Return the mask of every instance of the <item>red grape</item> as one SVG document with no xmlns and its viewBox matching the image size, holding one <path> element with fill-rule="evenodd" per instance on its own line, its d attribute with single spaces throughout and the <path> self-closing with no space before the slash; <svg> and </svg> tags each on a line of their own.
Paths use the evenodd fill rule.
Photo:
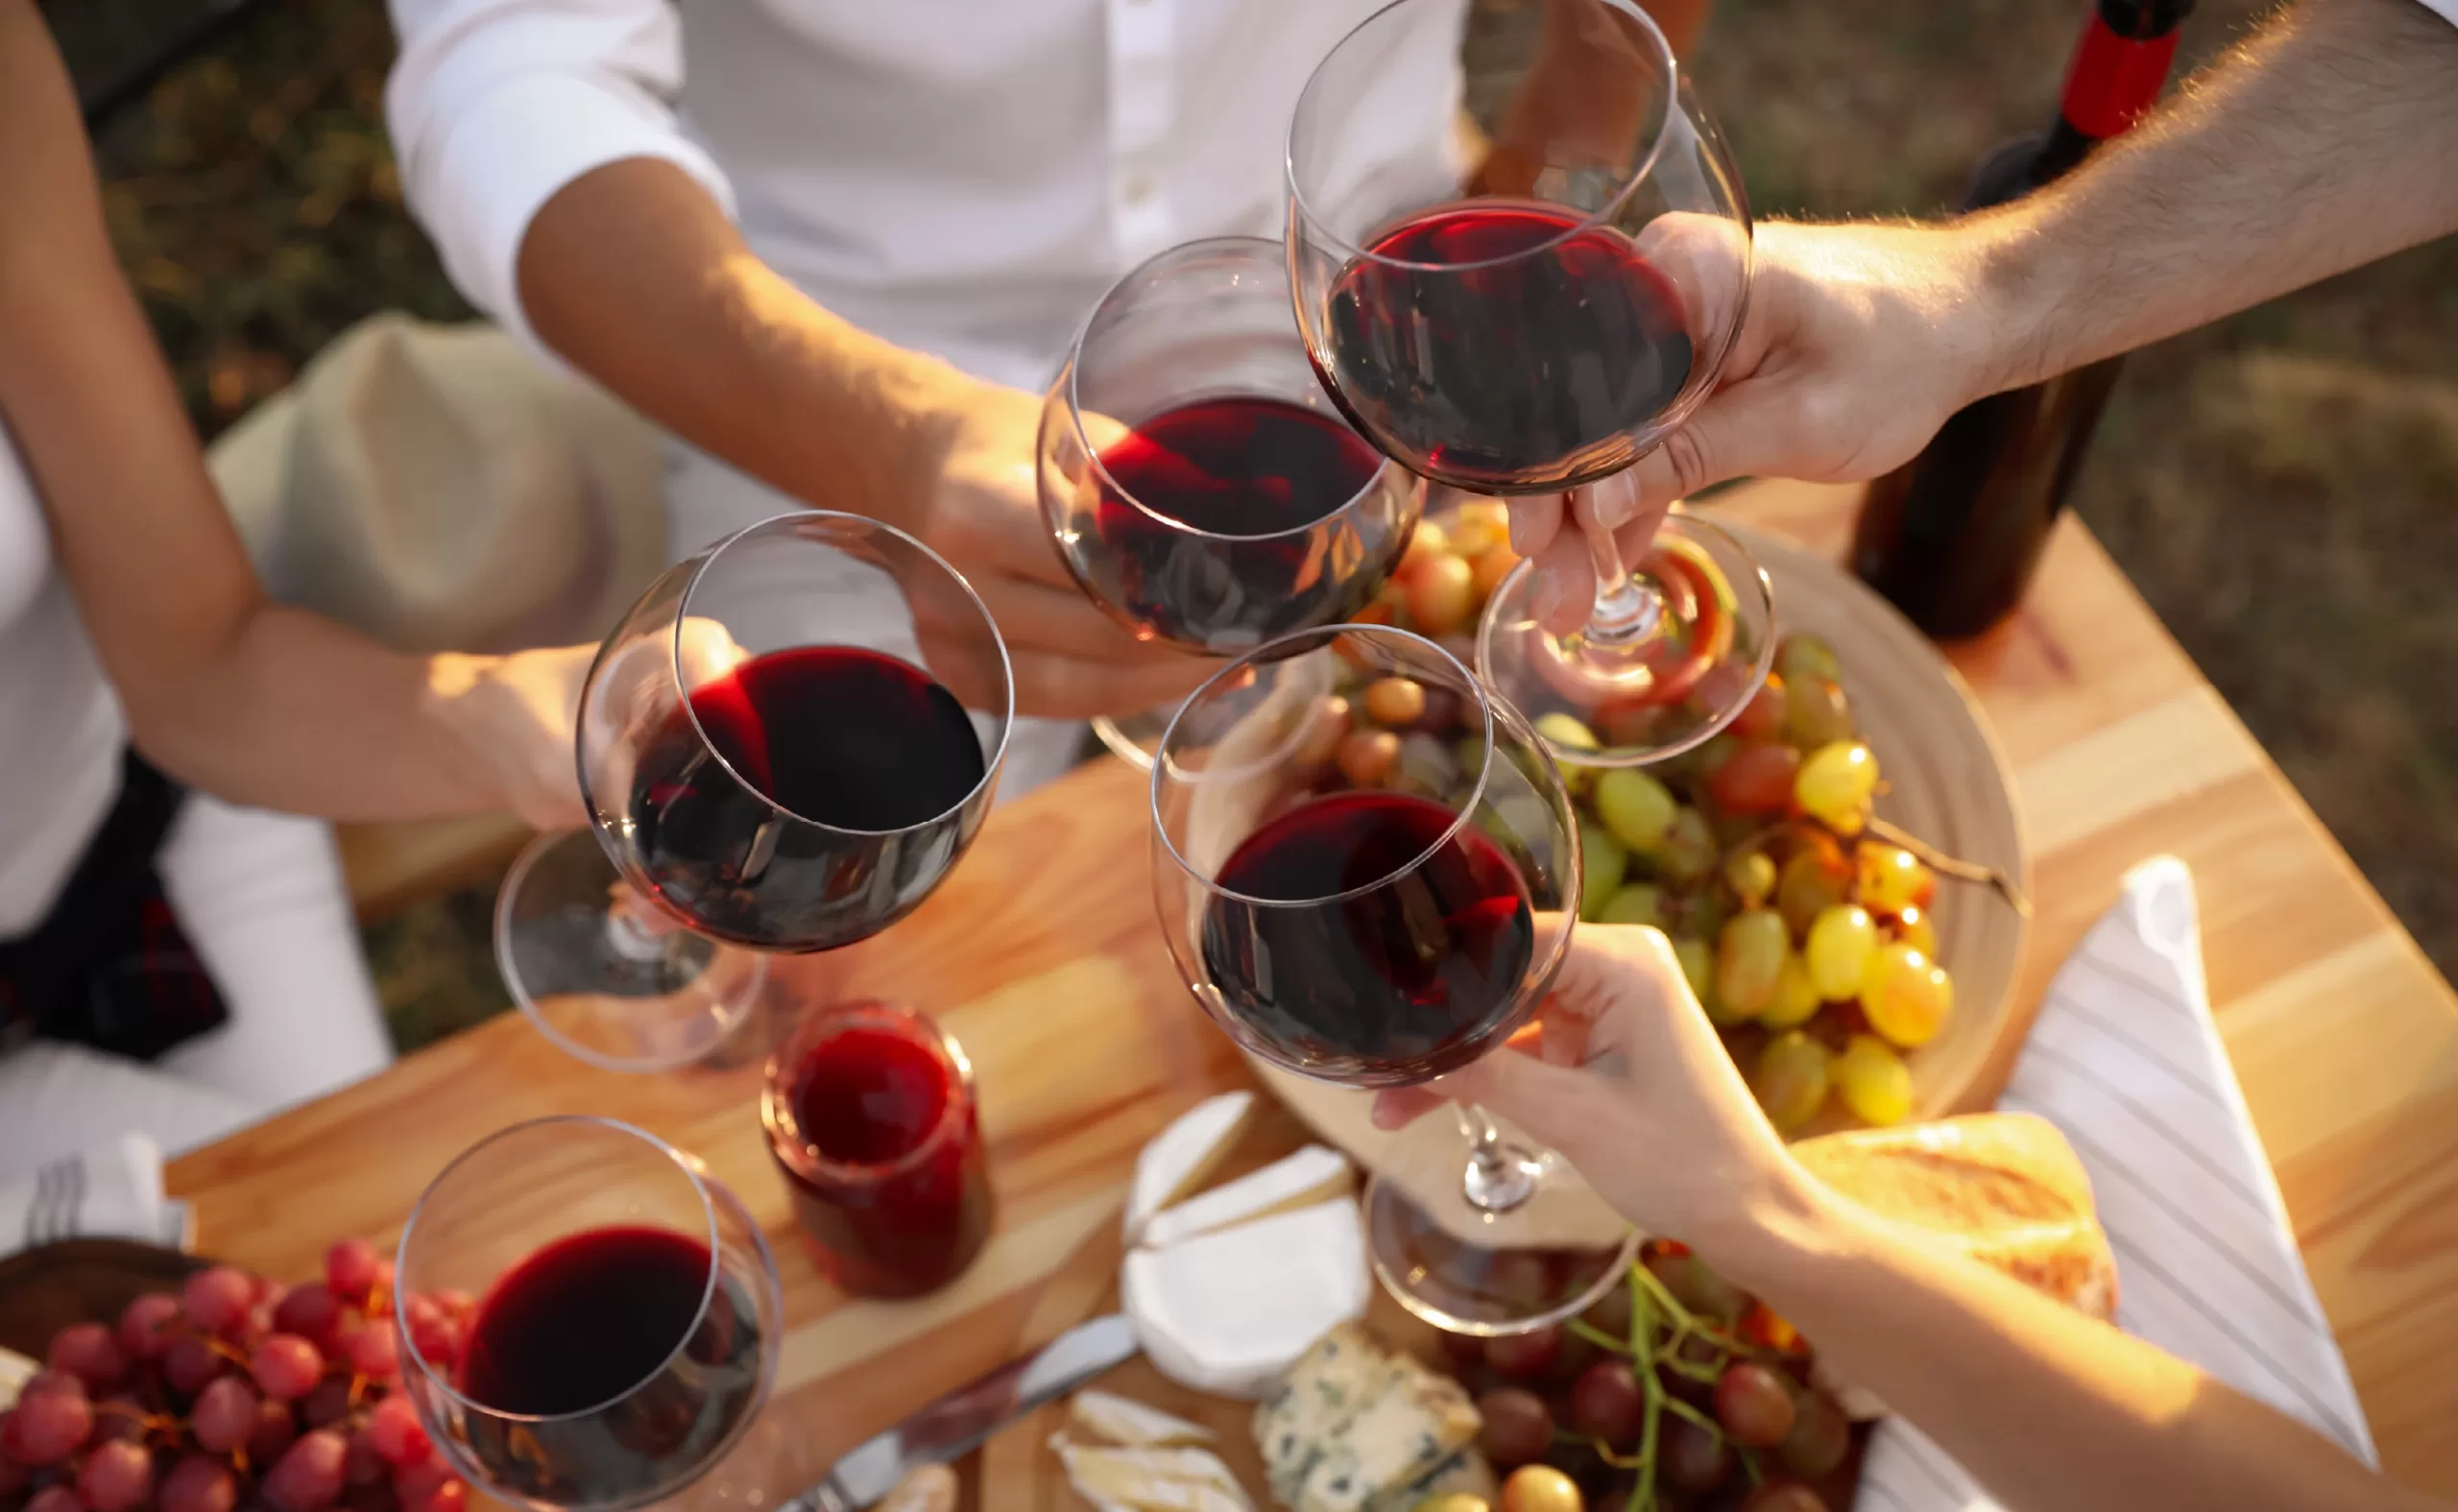
<svg viewBox="0 0 2458 1512">
<path fill-rule="evenodd" d="M 349 1446 L 341 1433 L 330 1428 L 320 1428 L 300 1437 L 280 1457 L 264 1476 L 260 1488 L 277 1512 L 316 1512 L 340 1499 Z"/>
<path fill-rule="evenodd" d="M 65 1371 L 51 1369 L 36 1372 L 26 1380 L 19 1391 L 20 1399 L 47 1393 L 56 1393 L 84 1398 L 87 1396 L 84 1383 L 81 1378 Z"/>
<path fill-rule="evenodd" d="M 405 1468 L 415 1466 L 431 1454 L 432 1444 L 408 1398 L 397 1393 L 380 1399 L 369 1412 L 364 1428 L 368 1441 L 391 1465 Z"/>
<path fill-rule="evenodd" d="M 1707 786 L 1718 806 L 1731 814 L 1760 814 L 1777 812 L 1790 804 L 1802 756 L 1791 746 L 1773 743 L 1744 744 L 1717 768 Z"/>
<path fill-rule="evenodd" d="M 0 1498 L 7 1498 L 24 1487 L 30 1480 L 34 1473 L 33 1468 L 21 1464 L 0 1452 Z M 6 1411 L 0 1411 L 0 1446 L 6 1443 L 6 1425 L 10 1414 Z"/>
<path fill-rule="evenodd" d="M 67 1483 L 55 1483 L 35 1492 L 25 1504 L 24 1512 L 83 1512 L 83 1508 L 74 1490 Z"/>
<path fill-rule="evenodd" d="M 45 1357 L 50 1368 L 76 1376 L 91 1390 L 108 1390 L 125 1379 L 128 1361 L 109 1326 L 97 1322 L 80 1322 L 64 1328 L 52 1337 Z"/>
<path fill-rule="evenodd" d="M 205 1455 L 190 1455 L 178 1462 L 161 1481 L 159 1499 L 160 1512 L 232 1512 L 238 1499 L 237 1479 L 228 1466 Z"/>
<path fill-rule="evenodd" d="M 1781 738 L 1787 720 L 1787 704 L 1781 680 L 1771 675 L 1752 695 L 1747 703 L 1727 728 L 1745 741 L 1766 741 Z"/>
<path fill-rule="evenodd" d="M 432 1294 L 434 1302 L 449 1316 L 466 1323 L 476 1311 L 476 1298 L 466 1290 L 448 1288 Z"/>
<path fill-rule="evenodd" d="M 271 1464 L 298 1438 L 300 1431 L 299 1420 L 288 1404 L 267 1400 L 258 1402 L 246 1446 L 251 1460 L 259 1465 Z M 340 1411 L 347 1412 L 347 1382 L 335 1382 L 342 1387 Z"/>
<path fill-rule="evenodd" d="M 301 1336 L 324 1346 L 331 1341 L 329 1335 L 340 1315 L 342 1306 L 325 1282 L 310 1282 L 290 1289 L 275 1309 L 271 1323 L 277 1331 Z"/>
<path fill-rule="evenodd" d="M 1561 1330 L 1550 1325 L 1528 1332 L 1495 1336 L 1486 1340 L 1484 1349 L 1486 1360 L 1495 1370 L 1507 1377 L 1526 1379 L 1540 1375 L 1554 1363 L 1561 1348 Z"/>
<path fill-rule="evenodd" d="M 325 1362 L 313 1345 L 304 1339 L 292 1334 L 274 1334 L 258 1345 L 251 1359 L 251 1372 L 266 1395 L 290 1402 L 305 1396 L 323 1379 Z"/>
<path fill-rule="evenodd" d="M 1796 1396 L 1795 1420 L 1778 1452 L 1787 1466 L 1795 1473 L 1813 1479 L 1828 1475 L 1847 1455 L 1850 1442 L 1849 1421 L 1835 1403 L 1820 1393 L 1803 1392 Z"/>
<path fill-rule="evenodd" d="M 1479 1444 L 1491 1462 L 1506 1468 L 1541 1459 L 1552 1447 L 1554 1426 L 1552 1410 L 1543 1399 L 1524 1388 L 1506 1387 L 1487 1393 L 1476 1403 L 1482 1421 Z"/>
<path fill-rule="evenodd" d="M 1815 1490 L 1798 1482 L 1771 1482 L 1751 1492 L 1741 1505 L 1740 1512 L 1828 1512 L 1827 1503 Z"/>
<path fill-rule="evenodd" d="M 325 1259 L 325 1278 L 332 1294 L 352 1302 L 364 1302 L 378 1284 L 382 1260 L 374 1246 L 363 1238 L 354 1237 L 338 1241 L 328 1249 Z"/>
<path fill-rule="evenodd" d="M 338 1422 L 349 1414 L 349 1380 L 340 1376 L 330 1376 L 320 1381 L 299 1404 L 299 1414 L 310 1428 L 321 1428 Z"/>
<path fill-rule="evenodd" d="M 399 1369 L 397 1327 L 390 1319 L 375 1319 L 349 1337 L 343 1349 L 343 1357 L 349 1370 L 357 1374 L 378 1380 L 391 1379 Z"/>
<path fill-rule="evenodd" d="M 1484 1341 L 1481 1336 L 1446 1332 L 1440 1332 L 1440 1343 L 1455 1372 L 1468 1370 L 1482 1362 Z"/>
<path fill-rule="evenodd" d="M 363 1427 L 359 1431 L 352 1433 L 348 1443 L 344 1467 L 344 1479 L 347 1486 L 363 1487 L 388 1482 L 392 1467 L 374 1447 Z"/>
<path fill-rule="evenodd" d="M 95 1426 L 90 1441 L 96 1443 L 124 1440 L 142 1442 L 146 1433 L 146 1413 L 141 1404 L 132 1397 L 119 1394 L 95 1404 Z"/>
<path fill-rule="evenodd" d="M 247 1445 L 256 1427 L 260 1398 L 243 1379 L 227 1376 L 212 1380 L 197 1396 L 190 1416 L 190 1429 L 198 1447 L 211 1453 L 227 1453 Z"/>
<path fill-rule="evenodd" d="M 425 1496 L 435 1487 L 454 1478 L 448 1464 L 431 1447 L 424 1458 L 396 1470 L 393 1486 L 405 1506 Z"/>
<path fill-rule="evenodd" d="M 216 1334 L 243 1321 L 247 1310 L 254 1302 L 254 1285 L 246 1274 L 231 1267 L 216 1266 L 191 1276 L 182 1287 L 181 1302 L 188 1320 L 198 1328 Z"/>
<path fill-rule="evenodd" d="M 130 1512 L 143 1503 L 153 1491 L 153 1467 L 151 1457 L 141 1446 L 125 1441 L 113 1441 L 99 1446 L 89 1453 L 76 1479 L 77 1495 L 88 1512 Z"/>
<path fill-rule="evenodd" d="M 63 1460 L 84 1444 L 93 1428 L 92 1406 L 82 1393 L 48 1390 L 21 1394 L 9 1426 L 8 1455 L 28 1466 L 48 1466 Z"/>
<path fill-rule="evenodd" d="M 467 1485 L 456 1479 L 446 1479 L 426 1488 L 416 1498 L 406 1497 L 402 1498 L 402 1512 L 466 1512 L 469 1495 Z"/>
<path fill-rule="evenodd" d="M 1718 1382 L 1715 1394 L 1716 1416 L 1724 1429 L 1738 1443 L 1752 1447 L 1771 1447 L 1781 1443 L 1792 1429 L 1795 1411 L 1792 1397 L 1782 1378 L 1766 1366 L 1743 1360 L 1728 1368 Z"/>
<path fill-rule="evenodd" d="M 1715 1491 L 1729 1478 L 1735 1464 L 1735 1456 L 1726 1439 L 1681 1416 L 1667 1416 L 1659 1448 L 1664 1474 L 1675 1488 L 1700 1493 Z"/>
<path fill-rule="evenodd" d="M 174 1392 L 192 1395 L 223 1372 L 226 1362 L 204 1339 L 184 1334 L 172 1340 L 162 1356 L 162 1371 L 165 1381 Z"/>
<path fill-rule="evenodd" d="M 122 1312 L 117 1327 L 117 1340 L 124 1353 L 133 1360 L 152 1360 L 159 1358 L 167 1348 L 173 1336 L 170 1331 L 181 1314 L 179 1299 L 167 1293 L 152 1292 L 134 1298 Z"/>
<path fill-rule="evenodd" d="M 1617 1357 L 1597 1360 L 1578 1378 L 1570 1396 L 1569 1418 L 1573 1430 L 1619 1446 L 1636 1441 L 1645 1417 L 1645 1399 L 1640 1385 L 1628 1363 Z"/>
<path fill-rule="evenodd" d="M 421 1357 L 442 1370 L 448 1371 L 459 1360 L 465 1338 L 465 1328 L 461 1322 L 436 1309 L 422 1316 L 413 1309 L 410 1322 L 410 1342 Z"/>
</svg>

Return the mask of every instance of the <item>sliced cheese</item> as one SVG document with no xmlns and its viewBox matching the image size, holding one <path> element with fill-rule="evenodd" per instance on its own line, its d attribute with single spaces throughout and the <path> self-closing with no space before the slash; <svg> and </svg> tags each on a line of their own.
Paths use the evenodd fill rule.
<svg viewBox="0 0 2458 1512">
<path fill-rule="evenodd" d="M 1382 1395 L 1366 1404 L 1323 1452 L 1310 1471 L 1295 1505 L 1298 1512 L 1355 1512 L 1410 1488 L 1476 1438 L 1482 1420 L 1458 1381 L 1431 1372 L 1410 1357 L 1401 1356 L 1399 1376 Z"/>
<path fill-rule="evenodd" d="M 1145 1448 L 1198 1444 L 1213 1440 L 1211 1429 L 1124 1397 L 1092 1388 L 1078 1392 L 1070 1404 L 1072 1420 L 1086 1431 L 1116 1444 Z"/>
<path fill-rule="evenodd" d="M 1269 1165 L 1163 1211 L 1146 1221 L 1139 1242 L 1158 1249 L 1206 1233 L 1347 1195 L 1352 1188 L 1352 1165 L 1341 1152 L 1318 1144 L 1309 1145 Z"/>
<path fill-rule="evenodd" d="M 1201 1188 L 1255 1111 L 1255 1096 L 1250 1091 L 1237 1091 L 1213 1096 L 1181 1116 L 1145 1145 L 1139 1156 L 1125 1212 L 1125 1237 L 1132 1246 L 1151 1217 Z"/>
<path fill-rule="evenodd" d="M 1208 1451 L 1193 1448 L 1114 1448 L 1075 1445 L 1059 1436 L 1050 1440 L 1077 1492 L 1099 1506 L 1124 1508 L 1134 1512 L 1253 1512 L 1252 1503 L 1226 1466 Z"/>
<path fill-rule="evenodd" d="M 1247 1400 L 1259 1399 L 1327 1330 L 1363 1315 L 1371 1286 L 1359 1212 L 1354 1201 L 1342 1198 L 1203 1235 L 1163 1250 L 1135 1249 L 1121 1267 L 1121 1301 L 1142 1347 L 1162 1374 L 1194 1390 Z"/>
</svg>

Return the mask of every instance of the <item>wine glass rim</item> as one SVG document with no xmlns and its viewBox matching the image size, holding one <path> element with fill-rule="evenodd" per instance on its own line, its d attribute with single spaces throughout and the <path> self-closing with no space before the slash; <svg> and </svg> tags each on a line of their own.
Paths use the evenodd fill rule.
<svg viewBox="0 0 2458 1512">
<path fill-rule="evenodd" d="M 1391 13 L 1410 6 L 1453 3 L 1457 0 L 1392 0 L 1346 33 L 1308 76 L 1284 146 L 1284 176 L 1292 208 L 1287 227 L 1290 239 L 1302 234 L 1321 239 L 1348 262 L 1366 261 L 1382 267 L 1416 272 L 1458 274 L 1490 269 L 1536 257 L 1601 228 L 1609 227 L 1623 205 L 1650 177 L 1666 148 L 1685 80 L 1668 41 L 1652 18 L 1632 0 L 1588 0 L 1637 21 L 1663 68 L 1663 98 L 1650 132 L 1648 150 L 1602 205 L 1545 240 L 1497 256 L 1462 262 L 1427 262 L 1392 257 L 1353 243 L 1333 229 L 1309 202 L 1295 160 L 1296 128 L 1327 65 L 1352 41 Z M 1482 197 L 1496 204 L 1555 204 L 1543 201 L 1514 201 L 1514 196 Z M 1401 220 L 1410 219 L 1437 206 L 1427 205 Z"/>
<path fill-rule="evenodd" d="M 794 823 L 832 834 L 877 838 L 910 834 L 935 828 L 972 805 L 996 780 L 1015 729 L 1014 678 L 1010 656 L 993 616 L 969 580 L 936 552 L 909 533 L 880 520 L 855 513 L 811 508 L 782 513 L 745 526 L 705 549 L 690 569 L 675 608 L 668 648 L 668 675 L 681 695 L 677 701 L 701 744 L 743 792 Z M 683 676 L 683 628 L 690 616 L 693 600 L 710 568 L 732 547 L 756 535 L 788 533 L 795 525 L 836 520 L 895 538 L 916 552 L 955 584 L 978 614 L 998 654 L 1002 699 L 997 746 L 985 758 L 983 774 L 967 793 L 936 814 L 910 825 L 882 829 L 867 829 L 813 819 L 780 802 L 737 770 L 702 724 Z M 876 647 L 849 642 L 807 642 L 811 645 L 841 645 L 887 656 Z"/>
<path fill-rule="evenodd" d="M 594 1115 L 556 1115 L 523 1120 L 497 1130 L 460 1152 L 428 1183 L 406 1220 L 396 1252 L 393 1308 L 398 1339 L 410 1358 L 432 1384 L 464 1408 L 498 1422 L 553 1423 L 572 1421 L 600 1414 L 658 1380 L 686 1350 L 706 1318 L 723 1275 L 716 1205 L 695 1159 L 653 1133 L 624 1120 Z M 586 1407 L 559 1413 L 520 1413 L 498 1408 L 470 1397 L 420 1349 L 408 1316 L 410 1247 L 427 1204 L 461 1166 L 503 1140 L 552 1125 L 589 1126 L 633 1138 L 663 1157 L 689 1181 L 701 1204 L 709 1263 L 701 1298 L 690 1322 L 659 1363 L 626 1387 Z M 534 1249 L 503 1273 L 507 1275 L 538 1252 Z M 478 1309 L 483 1312 L 488 1298 L 481 1297 Z"/>
<path fill-rule="evenodd" d="M 1268 252 L 1282 277 L 1280 300 L 1285 307 L 1289 300 L 1285 245 L 1262 237 L 1220 236 L 1181 244 L 1148 257 L 1111 285 L 1079 325 L 1068 352 L 1060 384 L 1069 424 L 1094 473 L 1111 496 L 1121 499 L 1152 523 L 1193 540 L 1232 542 L 1259 542 L 1308 535 L 1354 509 L 1376 492 L 1390 469 L 1398 466 L 1335 410 L 1323 416 L 1359 440 L 1376 457 L 1377 465 L 1350 496 L 1336 507 L 1310 519 L 1271 531 L 1237 533 L 1204 529 L 1152 509 L 1114 476 L 1085 429 L 1079 387 L 1086 344 L 1102 314 L 1127 286 L 1166 263 L 1197 253 L 1249 249 Z M 1275 398 L 1242 390 L 1223 390 L 1180 401 L 1173 409 L 1228 397 Z M 1300 357 L 1305 353 L 1304 337 L 1292 327 L 1289 335 Z"/>
<path fill-rule="evenodd" d="M 910 1173 L 955 1138 L 976 1102 L 975 1069 L 961 1045 L 945 1027 L 927 1016 L 875 998 L 827 1008 L 808 1016 L 769 1057 L 762 1072 L 761 1121 L 773 1153 L 798 1175 L 846 1186 L 875 1186 Z M 782 1094 L 783 1085 L 795 1068 L 783 1064 L 790 1051 L 799 1062 L 834 1035 L 859 1022 L 885 1019 L 916 1029 L 915 1041 L 927 1042 L 951 1074 L 958 1094 L 947 1097 L 930 1130 L 913 1148 L 890 1161 L 870 1164 L 835 1160 L 822 1153 L 801 1126 L 790 1098 Z"/>
<path fill-rule="evenodd" d="M 1374 893 L 1413 873 L 1450 846 L 1482 803 L 1496 753 L 1494 736 L 1496 697 L 1474 672 L 1433 639 L 1394 626 L 1342 623 L 1296 631 L 1269 641 L 1222 668 L 1187 697 L 1173 716 L 1155 753 L 1149 786 L 1149 810 L 1155 835 L 1180 869 L 1207 893 L 1241 904 L 1260 908 L 1312 908 Z M 1342 634 L 1395 639 L 1426 648 L 1458 672 L 1482 719 L 1482 759 L 1473 787 L 1442 832 L 1404 864 L 1390 868 L 1372 880 L 1337 893 L 1304 899 L 1257 898 L 1223 886 L 1197 869 L 1178 848 L 1162 817 L 1162 795 L 1172 769 L 1170 755 L 1179 725 L 1215 685 L 1250 668 L 1289 659 L 1290 643 L 1313 637 L 1327 647 Z"/>
</svg>

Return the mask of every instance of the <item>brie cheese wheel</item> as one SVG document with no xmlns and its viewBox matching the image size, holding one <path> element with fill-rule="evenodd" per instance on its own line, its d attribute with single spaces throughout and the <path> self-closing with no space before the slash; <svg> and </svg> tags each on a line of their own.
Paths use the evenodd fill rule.
<svg viewBox="0 0 2458 1512">
<path fill-rule="evenodd" d="M 1139 1242 L 1156 1249 L 1205 1234 L 1349 1194 L 1352 1167 L 1345 1155 L 1320 1144 L 1307 1146 L 1278 1162 L 1161 1212 L 1145 1223 Z"/>
<path fill-rule="evenodd" d="M 1070 1402 L 1071 1418 L 1077 1427 L 1113 1443 L 1141 1448 L 1199 1444 L 1214 1439 L 1211 1429 L 1130 1399 L 1096 1389 L 1079 1391 Z"/>
<path fill-rule="evenodd" d="M 1363 1316 L 1371 1287 L 1360 1212 L 1354 1201 L 1342 1198 L 1198 1236 L 1165 1249 L 1132 1251 L 1121 1268 L 1121 1301 L 1145 1354 L 1166 1377 L 1192 1389 L 1242 1400 L 1259 1400 L 1329 1329 Z"/>
<path fill-rule="evenodd" d="M 1146 1144 L 1139 1156 L 1125 1212 L 1125 1238 L 1130 1245 L 1137 1243 L 1146 1223 L 1159 1212 L 1200 1189 L 1252 1116 L 1256 1105 L 1254 1092 L 1241 1090 L 1213 1096 L 1182 1115 Z"/>
</svg>

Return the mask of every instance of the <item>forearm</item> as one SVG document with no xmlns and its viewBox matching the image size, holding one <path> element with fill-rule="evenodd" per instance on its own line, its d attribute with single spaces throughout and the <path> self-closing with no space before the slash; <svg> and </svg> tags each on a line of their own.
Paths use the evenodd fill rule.
<svg viewBox="0 0 2458 1512">
<path fill-rule="evenodd" d="M 2375 1476 L 2325 1439 L 2169 1356 L 2044 1298 L 2028 1287 L 1833 1196 L 1802 1176 L 1745 1231 L 1705 1252 L 1710 1262 L 1794 1323 L 1839 1375 L 1869 1390 L 1924 1431 L 2014 1512 L 2080 1507 L 2212 1508 L 2212 1512 L 2403 1512 L 2440 1504 Z"/>
<path fill-rule="evenodd" d="M 947 365 L 883 342 L 824 310 L 752 254 L 708 189 L 670 162 L 633 157 L 595 168 L 558 191 L 536 215 L 520 245 L 518 279 L 522 309 L 535 332 L 556 351 L 685 440 L 812 504 L 855 509 L 902 523 L 931 474 L 946 442 L 937 420 L 940 397 L 958 378 Z"/>
<path fill-rule="evenodd" d="M 2055 186 L 1963 223 L 1979 256 L 1981 300 L 1996 314 L 1994 387 L 2013 387 L 2191 328 L 2458 228 L 2458 30 L 2413 0 L 2303 0 L 2181 90 L 2181 96 Z"/>
</svg>

